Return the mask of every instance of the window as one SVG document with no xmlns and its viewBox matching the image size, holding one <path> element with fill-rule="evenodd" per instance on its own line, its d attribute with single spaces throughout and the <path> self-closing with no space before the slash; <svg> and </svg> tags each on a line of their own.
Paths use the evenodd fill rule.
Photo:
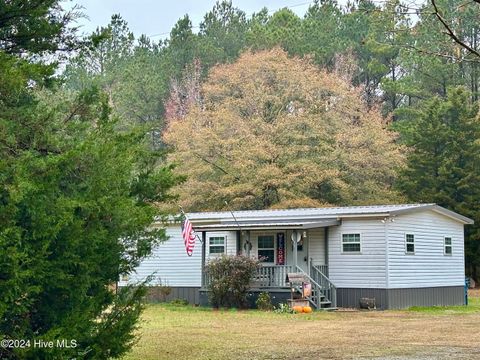
<svg viewBox="0 0 480 360">
<path fill-rule="evenodd" d="M 358 233 L 354 233 L 350 234 L 342 234 L 342 252 L 347 253 L 360 253 L 361 251 L 360 234 Z"/>
<path fill-rule="evenodd" d="M 450 237 L 445 237 L 444 240 L 444 255 L 452 255 L 452 238 Z"/>
<path fill-rule="evenodd" d="M 212 254 L 223 254 L 225 251 L 225 237 L 209 237 L 209 253 Z"/>
<path fill-rule="evenodd" d="M 414 254 L 415 252 L 414 235 L 412 234 L 406 234 L 405 237 L 406 254 Z"/>
<path fill-rule="evenodd" d="M 273 235 L 267 235 L 263 236 L 258 236 L 258 258 L 259 258 L 261 262 L 270 263 L 274 263 L 275 250 L 274 237 Z"/>
</svg>

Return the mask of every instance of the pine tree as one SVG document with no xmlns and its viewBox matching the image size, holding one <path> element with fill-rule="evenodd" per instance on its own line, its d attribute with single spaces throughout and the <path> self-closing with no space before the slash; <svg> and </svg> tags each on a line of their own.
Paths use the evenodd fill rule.
<svg viewBox="0 0 480 360">
<path fill-rule="evenodd" d="M 480 119 L 478 115 L 478 107 L 470 103 L 469 98 L 470 94 L 462 87 L 449 90 L 447 99 L 435 98 L 427 102 L 418 117 L 411 129 L 411 133 L 406 137 L 413 150 L 408 155 L 407 167 L 399 179 L 399 186 L 410 199 L 415 202 L 434 202 L 440 205 L 463 214 L 472 218 L 476 221 L 475 225 L 467 228 L 466 249 L 466 256 L 467 266 L 473 274 L 474 268 L 480 265 L 480 249 L 479 245 L 480 235 L 480 185 Z"/>
</svg>

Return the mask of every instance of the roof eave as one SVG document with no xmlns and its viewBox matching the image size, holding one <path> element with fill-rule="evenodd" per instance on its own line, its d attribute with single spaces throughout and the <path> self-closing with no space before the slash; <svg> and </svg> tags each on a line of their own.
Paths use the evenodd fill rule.
<svg viewBox="0 0 480 360">
<path fill-rule="evenodd" d="M 372 218 L 385 217 L 391 214 L 387 212 L 382 212 L 380 213 L 374 213 L 362 214 L 354 213 L 337 215 L 339 214 L 314 215 L 288 216 L 288 219 L 295 221 L 307 221 L 327 219 L 331 219 L 333 218 L 338 220 L 344 218 Z M 198 219 L 189 216 L 189 218 L 192 223 L 203 224 L 214 223 L 218 223 L 224 221 L 231 221 L 234 219 L 232 217 L 212 218 L 198 218 Z M 251 221 L 274 221 L 279 218 L 286 218 L 286 216 L 279 216 L 275 217 L 270 216 L 266 217 L 250 217 L 246 218 L 240 217 L 236 217 L 237 220 L 242 222 Z"/>
<path fill-rule="evenodd" d="M 427 204 L 414 208 L 404 209 L 392 211 L 389 213 L 392 215 L 398 215 L 423 211 L 430 210 L 437 212 L 443 215 L 452 219 L 460 222 L 464 224 L 474 224 L 474 220 L 454 212 L 436 204 Z"/>
<path fill-rule="evenodd" d="M 260 223 L 256 224 L 243 224 L 239 223 L 238 225 L 232 224 L 215 224 L 195 225 L 193 226 L 196 231 L 225 231 L 248 230 L 276 230 L 274 229 L 283 230 L 305 230 L 317 228 L 322 228 L 332 226 L 336 226 L 342 223 L 338 220 L 333 219 L 329 221 L 310 222 L 295 224 L 280 224 L 264 224 Z"/>
</svg>

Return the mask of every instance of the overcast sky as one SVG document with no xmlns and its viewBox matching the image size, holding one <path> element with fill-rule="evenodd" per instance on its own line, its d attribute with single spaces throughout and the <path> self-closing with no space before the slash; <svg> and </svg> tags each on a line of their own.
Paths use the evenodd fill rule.
<svg viewBox="0 0 480 360">
<path fill-rule="evenodd" d="M 75 3 L 84 7 L 83 12 L 89 17 L 78 22 L 82 25 L 81 32 L 90 33 L 100 26 L 104 26 L 109 23 L 112 14 L 119 13 L 128 22 L 130 29 L 137 37 L 142 34 L 146 34 L 156 40 L 167 37 L 171 29 L 178 19 L 188 13 L 194 26 L 198 26 L 205 13 L 213 7 L 215 0 L 172 0 L 168 1 L 162 0 L 74 0 L 68 2 L 68 6 Z M 301 17 L 314 1 L 298 0 L 233 0 L 233 5 L 246 12 L 248 16 L 266 6 L 271 12 L 287 6 Z"/>
</svg>

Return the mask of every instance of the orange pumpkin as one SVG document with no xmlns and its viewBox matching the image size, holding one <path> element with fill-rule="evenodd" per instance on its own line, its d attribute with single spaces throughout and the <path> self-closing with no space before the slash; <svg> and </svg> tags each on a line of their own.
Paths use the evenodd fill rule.
<svg viewBox="0 0 480 360">
<path fill-rule="evenodd" d="M 298 306 L 293 306 L 292 308 L 295 312 L 300 313 L 303 311 L 303 307 L 301 306 L 296 305 Z"/>
<path fill-rule="evenodd" d="M 312 308 L 309 306 L 304 306 L 306 307 L 302 307 L 304 308 L 302 309 L 304 313 L 310 313 L 312 312 Z"/>
</svg>

